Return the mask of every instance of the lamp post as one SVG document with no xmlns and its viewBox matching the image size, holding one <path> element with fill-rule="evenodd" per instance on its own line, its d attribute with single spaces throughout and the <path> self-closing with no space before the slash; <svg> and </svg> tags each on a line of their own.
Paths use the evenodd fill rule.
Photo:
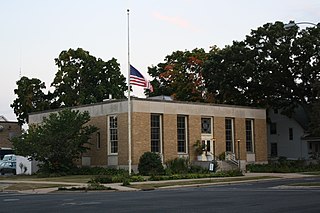
<svg viewBox="0 0 320 213">
<path fill-rule="evenodd" d="M 289 21 L 289 22 L 288 24 L 284 24 L 284 29 L 287 30 L 291 28 L 299 25 L 302 24 L 312 25 L 316 27 L 319 27 L 319 24 L 317 24 L 310 22 L 300 22 L 296 23 L 293 21 Z"/>
<path fill-rule="evenodd" d="M 212 139 L 213 145 L 213 160 L 215 160 L 215 138 Z"/>
<path fill-rule="evenodd" d="M 239 164 L 241 164 L 240 155 L 240 140 L 237 140 L 238 146 L 238 155 L 239 165 L 239 169 L 241 169 L 241 165 Z"/>
</svg>

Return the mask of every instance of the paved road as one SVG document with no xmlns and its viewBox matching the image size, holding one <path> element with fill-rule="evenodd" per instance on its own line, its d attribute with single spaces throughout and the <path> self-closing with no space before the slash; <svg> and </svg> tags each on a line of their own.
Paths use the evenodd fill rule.
<svg viewBox="0 0 320 213">
<path fill-rule="evenodd" d="M 320 188 L 289 187 L 283 186 L 289 183 L 304 182 L 320 182 L 320 177 L 309 177 L 311 178 L 290 179 L 233 184 L 229 184 L 216 186 L 179 188 L 148 191 L 120 192 L 79 192 L 53 193 L 41 195 L 37 194 L 0 193 L 0 212 L 79 212 L 165 212 L 221 212 L 225 213 L 232 212 L 279 212 L 283 213 L 290 212 L 316 213 L 320 212 Z"/>
</svg>

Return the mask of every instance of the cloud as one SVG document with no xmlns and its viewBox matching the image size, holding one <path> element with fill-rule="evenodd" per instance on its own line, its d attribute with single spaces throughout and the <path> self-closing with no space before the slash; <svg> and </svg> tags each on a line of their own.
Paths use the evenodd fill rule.
<svg viewBox="0 0 320 213">
<path fill-rule="evenodd" d="M 185 29 L 195 32 L 199 32 L 199 29 L 193 26 L 191 23 L 184 19 L 180 17 L 168 16 L 162 14 L 158 12 L 155 12 L 151 15 L 157 19 L 163 21 L 164 21 L 171 24 L 179 27 Z"/>
</svg>

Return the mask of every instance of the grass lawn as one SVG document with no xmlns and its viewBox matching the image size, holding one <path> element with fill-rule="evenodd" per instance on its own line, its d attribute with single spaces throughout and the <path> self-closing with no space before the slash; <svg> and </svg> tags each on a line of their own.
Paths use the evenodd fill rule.
<svg viewBox="0 0 320 213">
<path fill-rule="evenodd" d="M 314 187 L 320 187 L 320 182 L 308 182 L 304 183 L 297 183 L 291 184 L 288 186 L 299 186 Z"/>
<path fill-rule="evenodd" d="M 86 183 L 94 176 L 90 175 L 73 175 L 69 176 L 53 177 L 40 178 L 36 176 L 18 175 L 14 176 L 0 176 L 0 180 L 3 181 L 9 180 L 26 181 L 37 181 L 42 182 L 40 181 L 49 182 L 58 182 L 77 183 Z"/>
<path fill-rule="evenodd" d="M 52 184 L 46 184 L 36 183 L 38 184 L 30 183 L 14 183 L 16 184 L 12 184 L 4 188 L 3 189 L 3 190 L 10 191 L 17 191 L 30 190 L 44 188 L 53 188 L 66 187 L 69 185 Z"/>
<path fill-rule="evenodd" d="M 166 181 L 155 183 L 136 184 L 134 183 L 130 185 L 130 187 L 145 190 L 157 188 L 172 186 L 193 185 L 202 185 L 216 183 L 222 183 L 233 182 L 261 180 L 266 179 L 276 178 L 278 177 L 268 176 L 262 176 L 260 177 L 247 177 L 227 178 L 220 178 L 200 179 L 181 181 L 182 180 L 176 181 Z"/>
</svg>

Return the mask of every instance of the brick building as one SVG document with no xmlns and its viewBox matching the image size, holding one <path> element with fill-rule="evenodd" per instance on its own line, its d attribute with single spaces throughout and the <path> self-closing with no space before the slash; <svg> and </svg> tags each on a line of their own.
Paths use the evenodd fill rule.
<svg viewBox="0 0 320 213">
<path fill-rule="evenodd" d="M 13 148 L 12 142 L 9 140 L 12 139 L 12 138 L 21 134 L 21 128 L 18 122 L 8 121 L 4 116 L 0 116 L 0 159 L 2 159 L 5 154 L 8 154 L 13 152 L 12 148 Z"/>
<path fill-rule="evenodd" d="M 181 102 L 162 100 L 140 99 L 134 98 L 131 102 L 131 138 L 132 168 L 135 170 L 139 161 L 140 156 L 145 152 L 151 151 L 160 153 L 164 162 L 177 157 L 188 157 L 193 161 L 197 161 L 197 154 L 195 153 L 194 144 L 199 140 L 206 149 L 206 158 L 200 160 L 207 160 L 211 157 L 215 157 L 225 153 L 230 154 L 242 162 L 259 163 L 263 163 L 267 162 L 266 110 L 262 109 L 227 105 L 216 105 L 200 103 Z M 81 106 L 73 108 L 82 111 L 89 111 L 91 118 L 90 124 L 94 125 L 100 129 L 94 134 L 91 140 L 90 150 L 79 159 L 79 164 L 89 166 L 109 166 L 121 168 L 128 168 L 128 111 L 127 100 L 111 100 L 105 102 L 94 104 Z M 29 123 L 34 124 L 41 123 L 44 117 L 47 117 L 53 111 L 47 111 L 29 115 Z"/>
</svg>

